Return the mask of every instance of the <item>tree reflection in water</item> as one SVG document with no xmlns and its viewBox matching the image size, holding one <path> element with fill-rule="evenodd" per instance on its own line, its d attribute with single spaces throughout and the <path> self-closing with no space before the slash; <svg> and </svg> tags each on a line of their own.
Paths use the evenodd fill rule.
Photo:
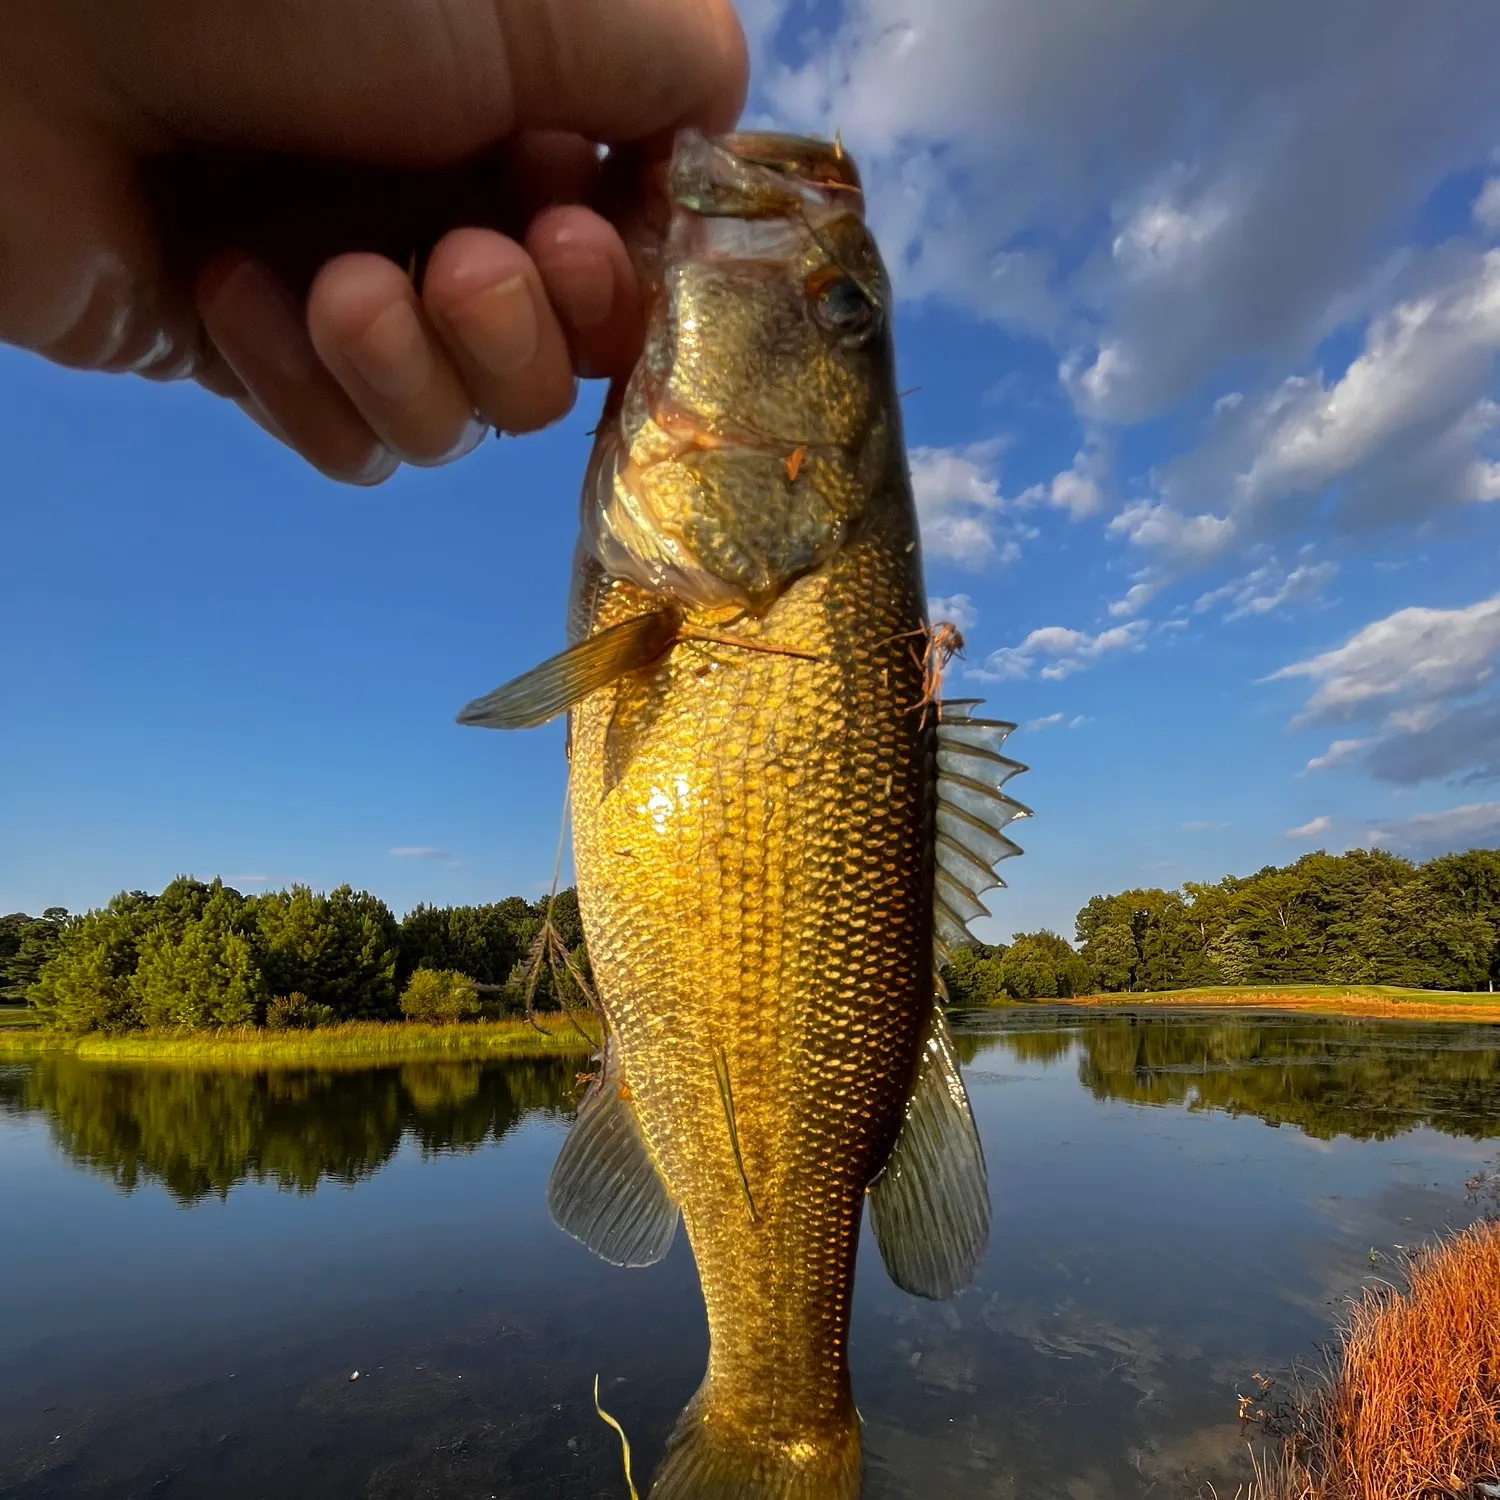
<svg viewBox="0 0 1500 1500">
<path fill-rule="evenodd" d="M 1076 1051 L 1080 1083 L 1099 1099 L 1252 1115 L 1273 1126 L 1291 1123 L 1315 1138 L 1390 1139 L 1420 1126 L 1471 1139 L 1500 1136 L 1500 1028 L 1481 1025 L 1389 1023 L 1358 1019 L 1194 1014 L 1107 1014 L 1052 1009 L 965 1017 L 959 1049 L 966 1064 L 995 1047 L 1024 1062 L 1055 1062 Z"/>
<path fill-rule="evenodd" d="M 160 1183 L 182 1205 L 219 1197 L 246 1181 L 274 1183 L 279 1189 L 311 1194 L 324 1180 L 350 1185 L 379 1172 L 407 1136 L 419 1144 L 424 1154 L 476 1149 L 487 1141 L 499 1141 L 533 1113 L 562 1117 L 574 1103 L 578 1060 L 455 1061 L 338 1069 L 239 1069 L 95 1064 L 66 1054 L 50 1054 L 22 1066 L 0 1068 L 0 1115 L 46 1117 L 55 1144 L 71 1162 L 107 1177 L 127 1194 L 143 1181 Z"/>
</svg>

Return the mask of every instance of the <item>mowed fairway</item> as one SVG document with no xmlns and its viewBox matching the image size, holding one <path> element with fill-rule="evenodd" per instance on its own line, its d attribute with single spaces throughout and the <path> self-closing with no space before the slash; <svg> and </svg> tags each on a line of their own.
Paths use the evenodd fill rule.
<svg viewBox="0 0 1500 1500">
<path fill-rule="evenodd" d="M 1208 986 L 1156 992 L 1121 992 L 1079 997 L 1066 1003 L 1087 1006 L 1172 1006 L 1260 1008 L 1388 1018 L 1407 1016 L 1428 1020 L 1500 1021 L 1500 994 L 1489 992 L 1443 991 L 1372 985 L 1261 984 L 1240 986 Z"/>
</svg>

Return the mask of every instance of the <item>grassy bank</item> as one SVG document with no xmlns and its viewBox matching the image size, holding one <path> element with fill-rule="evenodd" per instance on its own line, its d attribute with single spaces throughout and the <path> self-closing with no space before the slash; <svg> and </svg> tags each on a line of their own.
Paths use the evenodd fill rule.
<svg viewBox="0 0 1500 1500">
<path fill-rule="evenodd" d="M 1283 1410 L 1257 1413 L 1278 1439 L 1269 1460 L 1260 1464 L 1249 1500 L 1425 1500 L 1429 1497 L 1479 1495 L 1478 1483 L 1500 1477 L 1500 1221 L 1486 1221 L 1411 1259 L 1404 1289 L 1370 1289 L 1353 1308 L 1322 1380 L 1313 1389 L 1296 1392 Z"/>
<path fill-rule="evenodd" d="M 1500 993 L 1423 990 L 1371 985 L 1353 986 L 1305 984 L 1214 986 L 1157 992 L 1110 993 L 1079 997 L 1065 1003 L 1103 1007 L 1133 1007 L 1174 1006 L 1264 1008 L 1383 1018 L 1396 1017 L 1500 1022 Z"/>
<path fill-rule="evenodd" d="M 228 1029 L 212 1032 L 135 1032 L 112 1036 L 98 1034 L 70 1035 L 16 1027 L 0 1032 L 0 1059 L 57 1050 L 98 1061 L 282 1064 L 400 1061 L 437 1058 L 499 1058 L 515 1056 L 587 1056 L 591 1045 L 562 1017 L 550 1015 L 542 1018 L 543 1033 L 519 1019 L 441 1024 L 410 1022 L 352 1022 L 310 1030 L 273 1031 L 254 1028 Z"/>
<path fill-rule="evenodd" d="M 35 1011 L 25 1006 L 2 1005 L 0 1009 L 0 1028 L 32 1028 L 38 1024 L 38 1018 Z"/>
</svg>

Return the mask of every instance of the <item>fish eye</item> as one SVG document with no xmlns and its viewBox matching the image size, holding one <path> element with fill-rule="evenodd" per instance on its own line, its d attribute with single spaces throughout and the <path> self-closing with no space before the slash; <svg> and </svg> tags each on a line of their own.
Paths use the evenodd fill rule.
<svg viewBox="0 0 1500 1500">
<path fill-rule="evenodd" d="M 858 339 L 872 331 L 876 322 L 876 311 L 865 292 L 853 278 L 843 273 L 826 274 L 810 279 L 809 285 L 814 315 L 823 326 L 848 338 Z"/>
</svg>

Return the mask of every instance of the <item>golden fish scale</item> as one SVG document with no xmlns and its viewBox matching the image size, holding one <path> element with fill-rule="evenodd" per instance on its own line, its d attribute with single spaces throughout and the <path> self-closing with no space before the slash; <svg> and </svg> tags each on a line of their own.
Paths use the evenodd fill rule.
<svg viewBox="0 0 1500 1500">
<path fill-rule="evenodd" d="M 710 1420 L 725 1441 L 796 1444 L 852 1431 L 845 1347 L 863 1188 L 892 1145 L 911 1080 L 919 1031 L 932 1002 L 930 824 L 935 773 L 930 732 L 916 711 L 923 674 L 912 657 L 923 609 L 905 498 L 887 509 L 888 532 L 852 544 L 787 592 L 759 625 L 760 639 L 818 653 L 817 663 L 718 645 L 679 645 L 642 685 L 597 693 L 574 712 L 571 773 L 579 896 L 593 967 L 643 1133 L 686 1217 L 712 1333 Z M 606 740 L 617 691 L 628 693 L 636 727 L 621 781 L 605 796 Z M 715 1072 L 723 1049 L 754 1218 L 736 1164 Z M 641 610 L 644 596 L 619 584 L 605 592 L 595 628 Z"/>
</svg>

